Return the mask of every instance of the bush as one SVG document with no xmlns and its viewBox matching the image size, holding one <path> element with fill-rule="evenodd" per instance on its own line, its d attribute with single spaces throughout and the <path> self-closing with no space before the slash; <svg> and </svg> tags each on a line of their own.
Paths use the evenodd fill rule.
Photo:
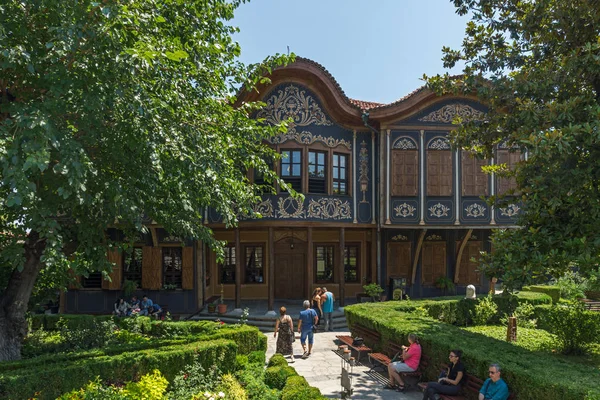
<svg viewBox="0 0 600 400">
<path fill-rule="evenodd" d="M 557 336 L 558 343 L 562 352 L 566 354 L 580 354 L 585 352 L 588 345 L 595 342 L 600 332 L 600 319 L 596 313 L 586 311 L 582 303 L 578 302 L 574 302 L 566 306 L 556 306 L 551 308 L 547 315 L 549 331 Z"/>
<path fill-rule="evenodd" d="M 284 356 L 278 353 L 275 353 L 270 359 L 268 363 L 267 367 L 280 366 L 286 366 L 288 365 L 287 361 L 284 357 Z"/>
<path fill-rule="evenodd" d="M 248 356 L 248 362 L 253 364 L 257 364 L 263 366 L 265 365 L 266 360 L 266 356 L 265 351 L 257 351 L 259 350 L 251 352 Z"/>
<path fill-rule="evenodd" d="M 142 376 L 139 382 L 128 382 L 124 390 L 127 399 L 161 400 L 164 398 L 164 394 L 169 383 L 162 375 L 159 370 L 155 369 L 152 373 Z"/>
<path fill-rule="evenodd" d="M 241 370 L 236 373 L 236 376 L 245 388 L 249 399 L 252 400 L 280 400 L 280 395 L 279 390 L 270 388 L 265 384 L 264 379 L 265 371 L 263 365 L 254 364 L 250 364 L 248 368 Z"/>
<path fill-rule="evenodd" d="M 561 295 L 561 291 L 559 287 L 555 286 L 541 285 L 534 285 L 528 286 L 523 287 L 523 290 L 527 291 L 543 293 L 551 297 L 554 304 L 558 303 Z"/>
<path fill-rule="evenodd" d="M 265 377 L 264 379 L 265 383 L 268 387 L 280 390 L 285 386 L 286 381 L 288 377 L 298 375 L 293 367 L 287 366 L 276 366 L 268 367 L 265 372 Z"/>
<path fill-rule="evenodd" d="M 326 397 L 322 396 L 318 388 L 313 387 L 309 386 L 309 385 L 305 378 L 301 376 L 290 376 L 287 380 L 281 394 L 281 400 L 301 400 L 322 399 L 326 399 Z"/>
<path fill-rule="evenodd" d="M 479 301 L 472 313 L 472 317 L 474 325 L 486 325 L 496 314 L 498 310 L 498 306 L 493 300 L 492 296 L 490 295 Z"/>
<path fill-rule="evenodd" d="M 573 300 L 585 297 L 585 293 L 584 293 L 587 288 L 587 280 L 578 273 L 579 272 L 572 271 L 568 271 L 565 275 L 553 281 L 553 285 L 554 285 L 560 289 L 561 297 L 566 299 Z"/>
<path fill-rule="evenodd" d="M 244 389 L 233 375 L 229 374 L 226 374 L 221 377 L 221 382 L 218 386 L 217 390 L 221 391 L 225 393 L 227 399 L 236 400 L 248 400 L 248 395 Z"/>
<path fill-rule="evenodd" d="M 537 319 L 535 319 L 535 306 L 529 303 L 523 303 L 518 305 L 512 315 L 514 317 L 517 319 L 517 326 L 521 328 L 535 329 L 537 326 Z M 508 326 L 508 321 L 509 315 L 505 314 L 501 319 L 501 323 L 504 327 Z"/>
<path fill-rule="evenodd" d="M 510 342 L 510 344 L 531 351 L 541 351 L 548 352 L 553 351 L 556 341 L 556 336 L 540 329 L 519 328 L 518 330 L 516 342 Z M 487 337 L 501 341 L 506 341 L 506 327 L 502 326 L 475 326 L 473 327 L 460 328 L 463 330 L 487 336 Z"/>
</svg>

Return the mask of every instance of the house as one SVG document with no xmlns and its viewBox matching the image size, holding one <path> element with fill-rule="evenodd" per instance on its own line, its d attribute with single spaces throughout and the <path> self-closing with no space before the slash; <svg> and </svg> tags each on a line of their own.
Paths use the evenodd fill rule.
<svg viewBox="0 0 600 400">
<path fill-rule="evenodd" d="M 268 144 L 283 156 L 275 169 L 305 199 L 295 199 L 285 192 L 264 196 L 256 208 L 264 218 L 242 220 L 236 229 L 226 229 L 219 215 L 212 210 L 205 210 L 205 221 L 217 239 L 227 241 L 224 262 L 218 263 L 214 254 L 202 243 L 171 236 L 163 228 L 147 221 L 151 233 L 138 239 L 132 254 L 109 253 L 116 266 L 111 284 L 94 275 L 82 280 L 80 289 L 69 291 L 66 296 L 66 312 L 100 312 L 110 310 L 124 279 L 139 281 L 144 292 L 160 304 L 168 304 L 171 312 L 190 313 L 201 307 L 206 300 L 222 293 L 240 309 L 244 300 L 267 300 L 269 309 L 273 311 L 275 299 L 306 299 L 315 287 L 326 286 L 344 306 L 346 299 L 355 297 L 367 282 L 377 282 L 386 287 L 402 282 L 409 297 L 440 296 L 444 291 L 436 286 L 441 276 L 451 280 L 462 293 L 468 284 L 474 284 L 480 292 L 488 290 L 489 282 L 477 271 L 477 263 L 470 260 L 484 250 L 490 250 L 489 236 L 493 228 L 513 226 L 520 209 L 518 202 L 502 208 L 491 207 L 482 198 L 515 188 L 515 181 L 482 173 L 481 166 L 493 163 L 516 164 L 522 155 L 519 151 L 499 145 L 492 160 L 478 160 L 465 151 L 452 148 L 447 137 L 455 117 L 478 120 L 484 118 L 486 107 L 471 96 L 438 96 L 423 87 L 388 105 L 349 99 L 333 76 L 319 64 L 299 57 L 295 63 L 274 71 L 269 85 L 259 86 L 259 91 L 245 94 L 239 101 L 262 100 L 267 105 L 255 116 L 273 124 L 291 117 L 294 121 L 287 132 L 270 139 Z M 249 179 L 262 179 L 249 170 Z"/>
</svg>

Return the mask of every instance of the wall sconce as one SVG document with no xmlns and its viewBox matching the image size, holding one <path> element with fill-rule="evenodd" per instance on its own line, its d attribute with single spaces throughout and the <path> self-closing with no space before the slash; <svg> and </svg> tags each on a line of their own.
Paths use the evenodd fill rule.
<svg viewBox="0 0 600 400">
<path fill-rule="evenodd" d="M 365 196 L 366 196 L 366 192 L 368 188 L 368 180 L 366 179 L 361 179 L 360 182 L 360 189 L 362 193 L 363 197 L 360 203 L 367 203 Z"/>
</svg>

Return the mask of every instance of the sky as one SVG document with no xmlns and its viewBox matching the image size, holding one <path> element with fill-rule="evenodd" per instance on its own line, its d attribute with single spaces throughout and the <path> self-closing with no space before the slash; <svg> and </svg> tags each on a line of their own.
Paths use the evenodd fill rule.
<svg viewBox="0 0 600 400">
<path fill-rule="evenodd" d="M 459 50 L 468 18 L 456 15 L 455 8 L 449 0 L 253 0 L 238 9 L 233 24 L 239 27 L 241 32 L 233 37 L 240 43 L 242 49 L 241 60 L 245 63 L 256 63 L 273 54 L 292 52 L 299 56 L 311 59 L 325 67 L 334 77 L 348 97 L 365 101 L 391 103 L 424 85 L 422 78 L 423 74 L 433 75 L 448 72 L 455 74 L 461 73 L 461 69 L 445 70 L 441 58 L 443 45 Z"/>
</svg>

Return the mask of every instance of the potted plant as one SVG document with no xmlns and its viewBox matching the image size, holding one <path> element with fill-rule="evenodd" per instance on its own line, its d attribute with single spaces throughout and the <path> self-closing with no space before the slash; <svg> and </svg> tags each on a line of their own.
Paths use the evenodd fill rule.
<svg viewBox="0 0 600 400">
<path fill-rule="evenodd" d="M 449 278 L 445 276 L 440 276 L 435 282 L 435 286 L 440 289 L 442 289 L 444 295 L 446 295 L 447 291 L 453 292 L 455 288 L 453 281 Z"/>
<path fill-rule="evenodd" d="M 363 287 L 364 291 L 368 295 L 375 301 L 379 300 L 380 295 L 384 292 L 384 290 L 379 284 L 375 283 L 370 283 L 372 284 L 364 285 Z"/>
<path fill-rule="evenodd" d="M 221 314 L 225 314 L 227 311 L 227 304 L 224 303 L 224 287 L 222 283 L 220 286 L 220 295 L 218 307 L 218 313 Z"/>
<path fill-rule="evenodd" d="M 209 303 L 208 302 L 207 308 L 209 313 L 215 313 L 216 311 L 217 304 L 213 302 Z"/>
</svg>

